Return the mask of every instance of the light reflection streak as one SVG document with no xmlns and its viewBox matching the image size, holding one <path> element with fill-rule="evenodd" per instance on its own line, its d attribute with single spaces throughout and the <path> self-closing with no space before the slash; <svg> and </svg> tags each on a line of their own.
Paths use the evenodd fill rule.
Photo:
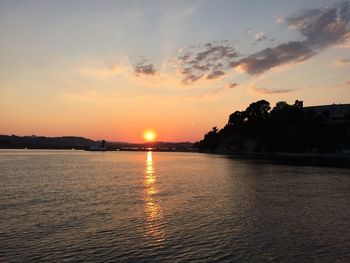
<svg viewBox="0 0 350 263">
<path fill-rule="evenodd" d="M 146 230 L 146 237 L 151 240 L 155 242 L 158 246 L 162 246 L 164 242 L 165 237 L 164 222 L 162 209 L 155 195 L 158 193 L 158 189 L 156 186 L 156 178 L 154 172 L 152 151 L 148 151 L 147 154 L 145 174 L 144 185 L 144 196 L 145 206 L 146 222 L 145 226 Z"/>
</svg>

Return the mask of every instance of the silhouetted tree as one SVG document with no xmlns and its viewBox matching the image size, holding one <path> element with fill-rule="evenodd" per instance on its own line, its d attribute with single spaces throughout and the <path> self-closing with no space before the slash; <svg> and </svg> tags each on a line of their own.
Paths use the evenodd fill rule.
<svg viewBox="0 0 350 263">
<path fill-rule="evenodd" d="M 229 116 L 228 125 L 233 125 L 237 126 L 238 125 L 242 125 L 244 121 L 245 115 L 244 117 L 244 112 L 236 111 Z"/>
<path fill-rule="evenodd" d="M 296 100 L 293 106 L 296 110 L 297 109 L 302 110 L 303 108 L 303 101 Z"/>
<path fill-rule="evenodd" d="M 253 146 L 255 152 L 309 152 L 313 151 L 326 152 L 335 152 L 339 151 L 344 147 L 350 147 L 350 139 L 349 128 L 343 123 L 334 124 L 324 121 L 329 117 L 322 115 L 317 115 L 311 110 L 304 111 L 303 106 L 303 101 L 296 100 L 293 106 L 283 101 L 276 103 L 275 107 L 271 110 L 269 102 L 265 100 L 260 100 L 249 105 L 245 111 L 236 111 L 229 116 L 228 122 L 223 129 L 219 130 L 215 127 L 204 136 L 204 139 L 196 143 L 196 147 L 200 150 L 207 151 L 237 152 L 246 151 L 247 144 Z M 350 119 L 350 113 L 346 116 Z"/>
<path fill-rule="evenodd" d="M 267 118 L 269 113 L 270 107 L 270 103 L 265 100 L 260 100 L 249 105 L 249 106 L 245 111 L 245 121 L 259 121 Z"/>
</svg>

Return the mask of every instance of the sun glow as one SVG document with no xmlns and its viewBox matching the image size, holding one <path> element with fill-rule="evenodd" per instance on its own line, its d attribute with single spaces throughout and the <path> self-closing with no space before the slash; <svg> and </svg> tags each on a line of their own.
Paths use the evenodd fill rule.
<svg viewBox="0 0 350 263">
<path fill-rule="evenodd" d="M 144 139 L 149 142 L 155 141 L 153 140 L 157 137 L 156 136 L 155 132 L 151 130 L 148 130 L 144 132 Z"/>
</svg>

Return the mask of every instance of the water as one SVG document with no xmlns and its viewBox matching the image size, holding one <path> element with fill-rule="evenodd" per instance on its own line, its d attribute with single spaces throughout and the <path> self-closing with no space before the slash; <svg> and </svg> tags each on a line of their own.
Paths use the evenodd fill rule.
<svg viewBox="0 0 350 263">
<path fill-rule="evenodd" d="M 350 170 L 345 169 L 280 165 L 244 160 L 237 160 L 223 156 L 191 153 L 48 151 L 1 150 L 0 158 L 0 262 L 13 262 L 45 261 L 50 262 L 80 261 L 97 262 L 325 262 L 350 262 Z"/>
</svg>

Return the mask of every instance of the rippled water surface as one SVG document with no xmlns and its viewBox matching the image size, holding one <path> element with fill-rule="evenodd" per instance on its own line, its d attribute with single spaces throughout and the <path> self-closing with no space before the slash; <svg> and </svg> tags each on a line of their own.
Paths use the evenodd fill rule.
<svg viewBox="0 0 350 263">
<path fill-rule="evenodd" d="M 319 262 L 350 262 L 350 169 L 280 165 L 236 159 L 223 156 L 188 153 L 132 152 L 34 151 L 1 150 L 0 157 L 0 262 L 54 261 L 123 262 Z"/>
</svg>

